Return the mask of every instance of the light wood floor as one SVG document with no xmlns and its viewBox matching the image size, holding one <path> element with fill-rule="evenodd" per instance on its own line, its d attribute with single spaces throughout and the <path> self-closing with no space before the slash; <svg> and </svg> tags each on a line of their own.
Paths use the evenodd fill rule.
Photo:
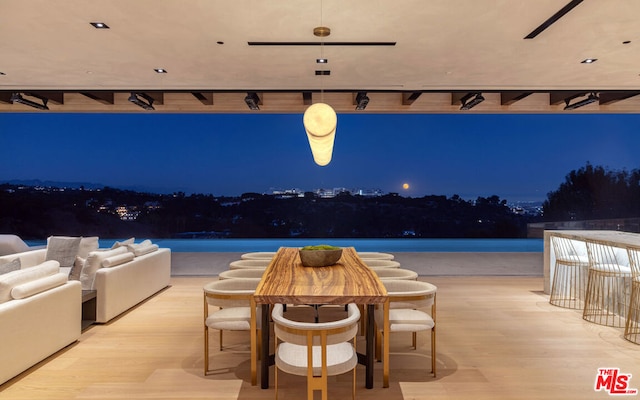
<svg viewBox="0 0 640 400">
<path fill-rule="evenodd" d="M 583 321 L 578 311 L 562 309 L 549 305 L 548 296 L 542 294 L 542 277 L 432 277 L 425 280 L 438 285 L 437 340 L 438 378 L 429 375 L 429 341 L 426 333 L 419 334 L 418 351 L 410 349 L 410 334 L 393 334 L 391 344 L 391 383 L 388 389 L 381 388 L 381 363 L 376 364 L 375 389 L 364 389 L 364 367 L 358 366 L 358 399 L 601 399 L 609 397 L 607 393 L 593 391 L 597 369 L 603 367 L 621 368 L 621 372 L 633 374 L 630 387 L 640 389 L 640 346 L 624 341 L 621 329 L 597 326 Z M 213 277 L 173 277 L 171 287 L 108 324 L 94 326 L 84 332 L 79 342 L 65 349 L 0 387 L 0 399 L 23 400 L 92 399 L 274 399 L 273 384 L 267 391 L 250 385 L 248 342 L 247 333 L 225 333 L 225 343 L 230 347 L 219 353 L 215 346 L 217 335 L 213 333 L 211 363 L 216 372 L 203 377 L 202 286 Z M 305 378 L 282 375 L 280 399 L 305 399 Z M 350 374 L 330 380 L 329 397 L 335 399 L 350 398 Z"/>
</svg>

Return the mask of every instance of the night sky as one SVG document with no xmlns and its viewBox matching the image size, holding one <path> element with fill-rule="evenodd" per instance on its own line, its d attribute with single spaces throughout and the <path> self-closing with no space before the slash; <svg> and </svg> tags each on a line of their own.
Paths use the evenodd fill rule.
<svg viewBox="0 0 640 400">
<path fill-rule="evenodd" d="M 119 188 L 160 193 L 175 192 L 238 195 L 247 192 L 269 192 L 271 188 L 312 190 L 337 187 L 375 189 L 413 197 L 435 194 L 450 196 L 457 194 L 466 199 L 496 195 L 509 201 L 543 201 L 549 191 L 557 189 L 568 173 L 589 163 L 613 170 L 640 168 L 640 115 L 634 114 L 445 114 L 400 115 L 392 114 L 339 114 L 333 161 L 323 168 L 314 164 L 303 127 L 301 114 L 137 114 L 0 113 L 0 182 L 33 179 L 67 182 L 87 182 Z"/>
</svg>

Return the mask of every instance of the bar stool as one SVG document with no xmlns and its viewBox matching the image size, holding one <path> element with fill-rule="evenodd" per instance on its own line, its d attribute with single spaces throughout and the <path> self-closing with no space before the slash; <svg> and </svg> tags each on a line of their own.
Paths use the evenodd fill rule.
<svg viewBox="0 0 640 400">
<path fill-rule="evenodd" d="M 256 259 L 262 259 L 262 260 L 266 259 L 271 260 L 275 256 L 276 252 L 248 252 L 250 253 L 245 253 L 241 255 L 241 259 L 247 259 L 245 260 Z"/>
<path fill-rule="evenodd" d="M 627 248 L 632 273 L 631 294 L 625 327 L 624 338 L 636 344 L 640 344 L 640 247 L 633 247 L 631 246 Z"/>
<path fill-rule="evenodd" d="M 265 259 L 241 259 L 230 262 L 229 267 L 230 270 L 241 269 L 249 269 L 247 268 L 261 269 L 265 270 L 268 266 L 271 260 Z"/>
<path fill-rule="evenodd" d="M 631 269 L 628 263 L 627 250 L 614 247 L 607 243 L 588 239 L 586 243 L 588 252 L 589 264 L 588 280 L 585 299 L 585 305 L 583 313 L 583 319 L 597 324 L 614 327 L 624 327 L 630 293 Z"/>
<path fill-rule="evenodd" d="M 589 262 L 588 255 L 579 255 L 575 248 L 572 240 L 567 238 L 556 236 L 551 236 L 551 241 L 555 257 L 555 263 L 553 283 L 550 295 L 550 304 L 561 307 L 575 309 L 583 309 L 584 293 L 586 285 Z"/>
<path fill-rule="evenodd" d="M 400 268 L 401 264 L 399 262 L 392 260 L 370 259 L 363 259 L 362 261 L 369 267 L 397 268 Z"/>
</svg>

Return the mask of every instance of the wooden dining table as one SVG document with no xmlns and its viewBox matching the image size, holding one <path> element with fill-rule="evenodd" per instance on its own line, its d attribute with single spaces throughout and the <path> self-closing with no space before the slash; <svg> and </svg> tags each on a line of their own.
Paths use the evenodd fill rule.
<svg viewBox="0 0 640 400">
<path fill-rule="evenodd" d="M 358 363 L 365 365 L 365 388 L 373 388 L 374 354 L 374 310 L 376 305 L 388 303 L 387 291 L 377 276 L 360 258 L 354 248 L 344 248 L 341 257 L 335 265 L 324 267 L 304 267 L 301 262 L 298 248 L 284 248 L 279 249 L 267 268 L 254 294 L 255 303 L 263 308 L 261 315 L 262 321 L 261 388 L 265 389 L 269 387 L 269 366 L 274 365 L 274 355 L 270 354 L 269 344 L 270 336 L 269 322 L 271 306 L 276 303 L 298 305 L 342 305 L 353 303 L 367 307 L 366 340 L 366 354 L 358 353 Z"/>
</svg>

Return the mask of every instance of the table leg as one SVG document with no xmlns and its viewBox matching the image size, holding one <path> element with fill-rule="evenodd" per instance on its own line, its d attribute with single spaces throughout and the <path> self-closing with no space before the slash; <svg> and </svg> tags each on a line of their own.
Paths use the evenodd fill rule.
<svg viewBox="0 0 640 400">
<path fill-rule="evenodd" d="M 375 325 L 374 315 L 375 305 L 371 304 L 367 304 L 367 316 L 366 337 L 366 341 L 365 380 L 365 386 L 368 390 L 373 388 L 374 369 L 374 344 L 375 334 L 374 323 Z"/>
<path fill-rule="evenodd" d="M 270 357 L 269 353 L 270 329 L 269 318 L 270 308 L 269 304 L 263 304 L 261 312 L 262 345 L 261 349 L 261 389 L 269 389 L 269 375 Z"/>
</svg>

